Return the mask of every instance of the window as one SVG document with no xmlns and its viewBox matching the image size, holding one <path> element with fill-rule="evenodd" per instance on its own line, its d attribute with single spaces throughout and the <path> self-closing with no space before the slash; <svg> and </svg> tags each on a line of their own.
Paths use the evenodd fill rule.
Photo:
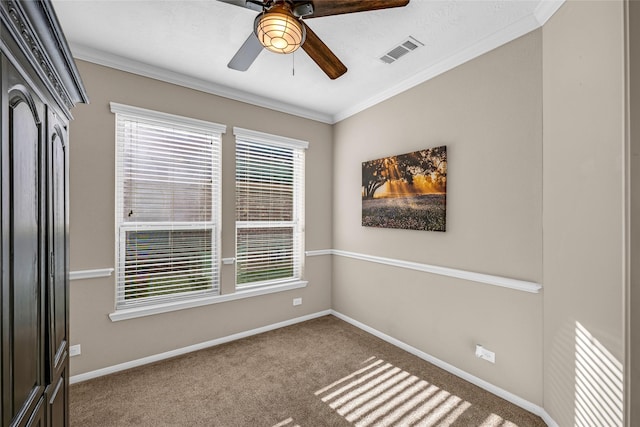
<svg viewBox="0 0 640 427">
<path fill-rule="evenodd" d="M 111 103 L 111 111 L 116 114 L 116 269 L 117 285 L 116 308 L 122 309 L 183 299 L 190 299 L 219 294 L 220 176 L 220 139 L 226 128 L 222 125 Z"/>
<path fill-rule="evenodd" d="M 305 150 L 308 146 L 307 142 L 290 139 L 237 128 L 233 128 L 236 139 L 236 288 L 271 285 L 291 281 L 301 280 L 304 244 L 304 168 Z"/>
</svg>

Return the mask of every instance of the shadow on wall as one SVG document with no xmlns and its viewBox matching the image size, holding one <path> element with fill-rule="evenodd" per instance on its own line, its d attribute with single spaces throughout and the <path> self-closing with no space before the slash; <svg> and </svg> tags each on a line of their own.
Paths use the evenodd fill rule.
<svg viewBox="0 0 640 427">
<path fill-rule="evenodd" d="M 613 355 L 578 322 L 576 322 L 575 335 L 575 355 L 576 359 L 575 374 L 575 427 L 585 427 L 597 425 L 602 426 L 623 426 L 623 365 Z"/>
<path fill-rule="evenodd" d="M 553 406 L 563 412 L 551 414 L 559 425 L 572 425 L 578 427 L 608 426 L 615 427 L 623 426 L 623 365 L 578 321 L 558 331 L 553 345 L 549 380 L 549 400 L 553 402 Z M 566 392 L 569 384 L 573 385 L 572 399 Z M 572 360 L 573 367 L 566 366 L 566 360 Z"/>
</svg>

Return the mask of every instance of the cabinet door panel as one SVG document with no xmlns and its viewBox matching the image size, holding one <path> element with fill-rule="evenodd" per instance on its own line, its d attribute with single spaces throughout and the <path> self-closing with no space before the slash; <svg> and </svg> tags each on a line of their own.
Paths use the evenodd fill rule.
<svg viewBox="0 0 640 427">
<path fill-rule="evenodd" d="M 33 407 L 26 411 L 22 411 L 16 419 L 14 419 L 10 425 L 12 427 L 47 427 L 46 406 L 44 397 L 40 397 L 40 399 L 35 401 Z"/>
<path fill-rule="evenodd" d="M 60 371 L 66 363 L 68 350 L 67 327 L 68 284 L 67 279 L 67 231 L 66 198 L 67 187 L 66 176 L 66 149 L 64 141 L 66 134 L 61 126 L 56 124 L 50 127 L 49 192 L 50 196 L 49 241 L 52 262 L 49 277 L 49 288 L 48 292 L 49 300 L 50 348 L 51 355 L 52 381 L 60 376 Z M 50 115 L 50 123 L 56 123 L 55 116 Z"/>
<path fill-rule="evenodd" d="M 31 417 L 27 423 L 25 427 L 47 427 L 46 418 L 46 408 L 43 397 L 39 402 Z"/>
<path fill-rule="evenodd" d="M 48 413 L 49 427 L 64 427 L 68 425 L 67 420 L 67 406 L 68 408 L 67 399 L 68 394 L 67 390 L 66 371 L 63 371 L 63 376 L 49 386 L 52 390 L 49 394 L 48 399 L 49 409 Z"/>
<path fill-rule="evenodd" d="M 33 102 L 25 92 L 24 96 L 16 95 L 10 99 L 9 112 L 9 142 L 11 163 L 10 262 L 10 292 L 11 318 L 10 330 L 12 381 L 11 387 L 12 403 L 11 407 L 12 415 L 16 415 L 35 394 L 36 389 L 42 388 L 42 313 L 41 248 L 40 169 L 40 148 L 41 128 Z"/>
<path fill-rule="evenodd" d="M 50 0 L 0 1 L 0 175 L 0 282 L 0 427 L 26 427 L 69 426 L 68 403 L 69 344 L 68 311 L 69 302 L 68 277 L 69 258 L 68 243 L 68 152 L 65 148 L 71 107 L 78 102 L 89 101 Z"/>
<path fill-rule="evenodd" d="M 50 113 L 48 138 L 49 142 L 48 173 L 49 191 L 49 212 L 48 235 L 51 260 L 48 278 L 49 285 L 47 294 L 48 302 L 49 342 L 49 379 L 50 383 L 48 395 L 49 406 L 48 415 L 48 422 L 49 426 L 63 427 L 68 425 L 68 388 L 67 384 L 68 358 L 68 268 L 67 233 L 68 227 L 67 204 L 67 162 L 65 141 L 66 137 L 66 129 L 54 113 Z"/>
</svg>

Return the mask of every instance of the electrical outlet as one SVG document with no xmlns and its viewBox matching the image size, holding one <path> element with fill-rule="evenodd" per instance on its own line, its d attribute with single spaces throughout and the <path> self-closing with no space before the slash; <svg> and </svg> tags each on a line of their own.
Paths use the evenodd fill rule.
<svg viewBox="0 0 640 427">
<path fill-rule="evenodd" d="M 294 298 L 293 301 L 293 306 L 297 306 L 302 304 L 302 298 Z"/>
<path fill-rule="evenodd" d="M 70 346 L 69 351 L 69 353 L 70 357 L 77 356 L 81 354 L 81 345 L 79 344 L 75 345 Z"/>
<path fill-rule="evenodd" d="M 476 357 L 480 358 L 492 363 L 495 363 L 495 353 L 491 351 L 486 349 L 481 345 L 476 345 L 476 349 L 475 353 Z"/>
</svg>

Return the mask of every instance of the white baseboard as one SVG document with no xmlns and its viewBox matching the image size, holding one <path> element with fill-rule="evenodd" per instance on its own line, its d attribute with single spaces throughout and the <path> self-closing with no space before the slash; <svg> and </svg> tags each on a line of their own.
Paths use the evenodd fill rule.
<svg viewBox="0 0 640 427">
<path fill-rule="evenodd" d="M 76 375 L 70 377 L 70 383 L 73 384 L 110 374 L 156 362 L 203 349 L 244 338 L 306 321 L 331 314 L 331 310 L 325 310 L 319 312 L 261 327 L 193 345 L 146 357 L 103 368 L 88 372 Z"/>
<path fill-rule="evenodd" d="M 528 401 L 516 395 L 464 371 L 420 350 L 334 310 L 330 309 L 277 323 L 234 334 L 216 339 L 154 355 L 80 374 L 70 377 L 70 383 L 74 384 L 136 367 L 145 365 L 214 346 L 277 329 L 317 318 L 328 315 L 332 315 L 379 338 L 453 374 L 534 414 L 540 416 L 549 427 L 560 427 L 543 408 Z"/>
<path fill-rule="evenodd" d="M 550 416 L 542 407 L 542 414 L 538 414 L 543 420 L 549 427 L 559 427 L 559 426 Z"/>
<path fill-rule="evenodd" d="M 548 414 L 543 408 L 516 395 L 492 384 L 454 366 L 388 335 L 356 320 L 334 310 L 330 310 L 332 315 L 365 331 L 424 360 L 485 390 L 514 404 L 536 415 L 540 416 L 549 427 L 558 427 L 558 425 Z"/>
</svg>

